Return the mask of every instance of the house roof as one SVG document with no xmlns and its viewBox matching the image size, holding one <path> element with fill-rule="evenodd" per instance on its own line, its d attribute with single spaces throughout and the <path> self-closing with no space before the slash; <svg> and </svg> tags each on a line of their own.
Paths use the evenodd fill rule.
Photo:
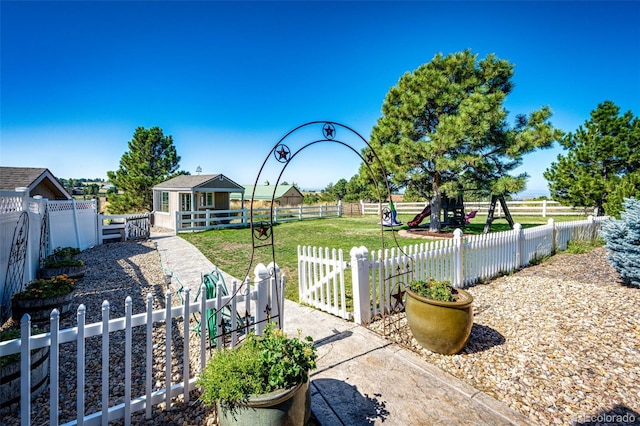
<svg viewBox="0 0 640 426">
<path fill-rule="evenodd" d="M 31 191 L 43 182 L 49 189 L 63 197 L 68 199 L 72 198 L 70 194 L 51 172 L 46 168 L 22 167 L 8 167 L 2 166 L 0 169 L 0 190 L 9 191 L 14 191 L 20 187 L 26 187 Z"/>
<path fill-rule="evenodd" d="M 153 187 L 154 190 L 176 190 L 190 191 L 194 189 L 204 190 L 209 189 L 215 190 L 221 192 L 232 192 L 230 191 L 240 192 L 244 190 L 242 186 L 236 183 L 222 174 L 210 174 L 208 175 L 180 175 L 159 184 Z"/>
<path fill-rule="evenodd" d="M 254 193 L 254 200 L 271 200 L 272 197 L 277 200 L 286 195 L 289 196 L 298 196 L 302 197 L 302 193 L 293 185 L 244 185 L 245 192 L 245 196 L 249 197 Z M 231 199 L 239 198 L 232 195 Z M 253 192 L 255 187 L 255 193 Z"/>
</svg>

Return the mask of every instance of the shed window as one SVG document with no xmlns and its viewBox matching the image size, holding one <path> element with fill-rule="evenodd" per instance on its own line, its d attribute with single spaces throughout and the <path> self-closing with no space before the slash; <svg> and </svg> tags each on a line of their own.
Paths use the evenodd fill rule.
<svg viewBox="0 0 640 426">
<path fill-rule="evenodd" d="M 214 207 L 214 194 L 210 192 L 206 192 L 208 193 L 203 193 L 201 194 L 200 205 L 203 207 Z"/>
<path fill-rule="evenodd" d="M 169 193 L 165 191 L 161 192 L 161 203 L 160 210 L 163 212 L 169 212 Z"/>
</svg>

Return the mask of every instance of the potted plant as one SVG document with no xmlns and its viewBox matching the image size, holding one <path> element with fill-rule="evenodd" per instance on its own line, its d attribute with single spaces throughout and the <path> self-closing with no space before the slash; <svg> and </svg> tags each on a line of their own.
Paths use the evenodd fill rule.
<svg viewBox="0 0 640 426">
<path fill-rule="evenodd" d="M 21 375 L 20 364 L 20 353 L 0 357 L 0 416 L 17 411 L 20 401 L 20 379 Z M 31 373 L 31 399 L 33 400 L 47 387 L 49 375 L 49 347 L 35 349 L 31 351 L 30 367 Z M 11 328 L 0 332 L 0 342 L 16 339 L 20 338 L 20 329 Z M 31 334 L 38 334 L 44 331 L 33 328 Z"/>
<path fill-rule="evenodd" d="M 414 337 L 421 346 L 433 352 L 450 355 L 457 353 L 462 350 L 470 337 L 473 321 L 472 295 L 463 290 L 453 288 L 450 282 L 431 280 L 426 281 L 420 280 L 414 281 L 407 289 L 407 299 L 405 309 L 408 324 Z"/>
<path fill-rule="evenodd" d="M 38 276 L 41 278 L 50 278 L 61 275 L 66 275 L 72 278 L 79 278 L 83 277 L 86 270 L 86 267 L 83 261 L 75 258 L 76 255 L 80 253 L 79 249 L 72 247 L 59 248 L 61 247 L 55 249 L 53 253 L 45 258 L 38 271 Z"/>
<path fill-rule="evenodd" d="M 244 425 L 305 425 L 310 417 L 310 397 L 308 372 L 316 367 L 316 349 L 311 338 L 289 338 L 273 324 L 269 324 L 261 336 L 250 333 L 240 346 L 232 349 L 225 348 L 214 354 L 197 380 L 197 384 L 204 389 L 200 399 L 207 405 L 217 405 L 219 425 L 239 424 Z"/>
<path fill-rule="evenodd" d="M 13 319 L 19 321 L 25 313 L 29 313 L 33 322 L 41 322 L 48 321 L 50 316 L 51 311 L 56 307 L 59 311 L 61 316 L 67 313 L 70 309 L 71 303 L 73 299 L 73 291 L 76 280 L 65 275 L 61 275 L 55 277 L 43 279 L 43 278 L 34 280 L 27 284 L 26 289 L 13 295 L 11 301 Z"/>
</svg>

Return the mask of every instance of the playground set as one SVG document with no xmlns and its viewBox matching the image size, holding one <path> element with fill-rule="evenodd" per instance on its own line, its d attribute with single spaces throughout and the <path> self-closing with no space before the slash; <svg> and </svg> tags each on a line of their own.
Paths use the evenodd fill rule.
<svg viewBox="0 0 640 426">
<path fill-rule="evenodd" d="M 463 195 L 458 196 L 450 198 L 445 196 L 442 199 L 442 206 L 441 211 L 442 215 L 441 225 L 445 228 L 462 228 L 470 223 L 470 219 L 474 218 L 479 211 L 475 210 L 465 214 Z M 492 222 L 495 220 L 495 209 L 498 202 L 499 202 L 511 229 L 515 226 L 507 205 L 504 196 L 500 195 L 492 195 L 492 196 L 483 233 L 489 233 Z M 403 224 L 397 221 L 397 212 L 393 203 L 390 201 L 388 208 L 383 209 L 381 225 L 386 226 L 399 226 Z M 429 203 L 425 208 L 410 221 L 406 223 L 411 228 L 418 228 L 424 219 L 431 216 L 432 209 Z"/>
</svg>

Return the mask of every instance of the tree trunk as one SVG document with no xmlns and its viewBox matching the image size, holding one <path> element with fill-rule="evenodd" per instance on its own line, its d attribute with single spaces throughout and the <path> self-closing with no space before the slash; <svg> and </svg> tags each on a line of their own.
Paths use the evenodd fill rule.
<svg viewBox="0 0 640 426">
<path fill-rule="evenodd" d="M 433 192 L 432 200 L 431 201 L 430 232 L 440 232 L 441 228 L 440 218 L 441 204 L 441 192 L 439 188 L 440 179 L 440 175 L 437 171 L 434 175 L 432 186 Z"/>
</svg>

